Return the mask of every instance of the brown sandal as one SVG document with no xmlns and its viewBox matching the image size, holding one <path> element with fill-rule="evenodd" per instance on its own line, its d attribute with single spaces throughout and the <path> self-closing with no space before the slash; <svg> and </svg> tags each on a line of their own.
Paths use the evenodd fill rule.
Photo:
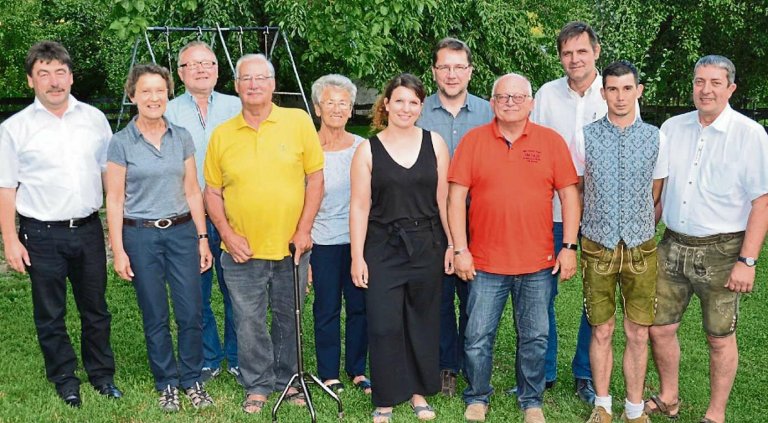
<svg viewBox="0 0 768 423">
<path fill-rule="evenodd" d="M 260 412 L 264 407 L 267 401 L 256 399 L 252 399 L 247 395 L 243 403 L 242 404 L 242 408 L 245 413 L 250 414 L 256 414 Z"/>
<path fill-rule="evenodd" d="M 659 414 L 673 420 L 678 419 L 679 415 L 680 406 L 682 402 L 679 398 L 673 403 L 666 403 L 660 399 L 659 395 L 652 395 L 649 399 L 644 401 L 644 412 L 650 416 L 655 414 Z M 678 408 L 674 415 L 671 411 L 672 408 Z M 651 408 L 651 404 L 655 404 L 655 407 Z"/>
</svg>

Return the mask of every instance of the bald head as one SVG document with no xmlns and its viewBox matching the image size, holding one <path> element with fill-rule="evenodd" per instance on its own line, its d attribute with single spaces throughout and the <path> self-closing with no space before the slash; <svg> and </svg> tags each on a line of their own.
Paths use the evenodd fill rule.
<svg viewBox="0 0 768 423">
<path fill-rule="evenodd" d="M 492 95 L 495 95 L 497 93 L 497 89 L 501 83 L 509 79 L 517 85 L 523 84 L 524 90 L 519 92 L 532 96 L 532 87 L 530 81 L 524 76 L 520 74 L 514 73 L 508 73 L 497 78 L 493 85 L 492 91 Z"/>
</svg>

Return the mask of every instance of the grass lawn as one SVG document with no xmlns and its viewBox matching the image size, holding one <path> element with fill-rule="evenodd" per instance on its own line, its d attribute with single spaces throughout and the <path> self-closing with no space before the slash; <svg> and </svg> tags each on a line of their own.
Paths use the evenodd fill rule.
<svg viewBox="0 0 768 423">
<path fill-rule="evenodd" d="M 117 363 L 116 383 L 127 395 L 120 401 L 103 400 L 86 382 L 81 387 L 84 403 L 81 409 L 71 409 L 58 399 L 52 385 L 47 382 L 33 324 L 29 283 L 26 277 L 5 271 L 0 257 L 0 354 L 5 364 L 0 367 L 0 422 L 40 421 L 117 422 L 193 421 L 271 421 L 270 413 L 276 394 L 268 404 L 269 409 L 256 416 L 248 416 L 239 409 L 244 393 L 229 374 L 223 374 L 206 386 L 217 404 L 212 408 L 196 413 L 182 397 L 183 411 L 167 416 L 159 410 L 147 359 L 139 312 L 131 286 L 111 274 L 107 294 L 112 316 L 112 343 Z M 762 422 L 763 400 L 768 388 L 768 337 L 766 279 L 768 273 L 765 260 L 760 261 L 755 292 L 742 298 L 739 331 L 741 357 L 739 371 L 728 408 L 728 422 Z M 591 411 L 574 396 L 570 367 L 581 310 L 581 280 L 575 279 L 562 285 L 557 304 L 560 344 L 557 386 L 545 394 L 544 410 L 549 422 L 583 422 Z M 688 311 L 680 331 L 682 354 L 680 385 L 682 399 L 681 422 L 698 422 L 708 405 L 708 358 L 698 303 L 694 301 Z M 514 399 L 502 393 L 514 383 L 514 351 L 515 337 L 508 309 L 503 318 L 496 346 L 493 384 L 497 390 L 492 400 L 488 422 L 519 422 L 523 419 Z M 341 396 L 345 410 L 344 422 L 370 422 L 371 405 L 368 398 L 345 381 L 348 388 Z M 462 422 L 464 406 L 461 399 L 436 396 L 429 401 L 436 408 L 439 421 Z M 623 331 L 617 328 L 614 373 L 612 384 L 616 416 L 620 414 L 624 398 L 620 353 L 623 349 Z M 304 312 L 306 364 L 310 372 L 315 370 L 313 346 L 310 294 Z M 319 422 L 336 421 L 335 403 L 314 390 Z M 280 422 L 307 422 L 309 418 L 308 410 L 285 404 L 278 416 Z M 79 353 L 79 323 L 75 306 L 70 293 L 67 321 L 72 341 Z M 395 408 L 395 422 L 417 422 L 406 404 Z M 646 382 L 648 394 L 658 390 L 658 376 L 651 369 Z M 213 304 L 218 315 L 222 315 L 220 293 L 215 291 Z M 86 375 L 81 368 L 77 374 L 85 382 Z"/>
</svg>

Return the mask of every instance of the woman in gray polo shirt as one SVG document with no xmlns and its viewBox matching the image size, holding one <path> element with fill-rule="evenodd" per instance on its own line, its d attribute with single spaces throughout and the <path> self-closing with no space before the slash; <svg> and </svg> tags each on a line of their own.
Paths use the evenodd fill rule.
<svg viewBox="0 0 768 423">
<path fill-rule="evenodd" d="M 114 268 L 120 277 L 133 282 L 142 316 L 148 356 L 156 387 L 160 393 L 159 406 L 165 411 L 179 411 L 178 387 L 182 387 L 195 409 L 213 405 L 212 399 L 202 387 L 200 371 L 203 359 L 200 273 L 211 266 L 211 254 L 207 241 L 203 201 L 196 175 L 193 140 L 186 130 L 172 124 L 163 117 L 173 83 L 168 69 L 155 65 L 137 65 L 132 68 L 125 86 L 126 93 L 137 108 L 138 113 L 125 128 L 113 136 L 108 151 L 107 178 L 107 213 L 111 247 L 114 254 Z M 170 333 L 167 283 L 169 287 L 178 331 L 178 366 Z"/>
</svg>

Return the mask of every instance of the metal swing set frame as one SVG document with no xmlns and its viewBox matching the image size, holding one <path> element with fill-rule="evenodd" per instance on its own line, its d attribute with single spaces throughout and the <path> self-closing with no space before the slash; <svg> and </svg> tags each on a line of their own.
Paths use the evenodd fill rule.
<svg viewBox="0 0 768 423">
<path fill-rule="evenodd" d="M 311 110 L 303 88 L 294 57 L 292 53 L 288 39 L 284 32 L 277 26 L 249 26 L 221 27 L 217 23 L 215 27 L 148 27 L 142 34 L 137 36 L 133 46 L 129 70 L 136 64 L 140 45 L 144 44 L 150 57 L 152 63 L 158 64 L 149 34 L 155 32 L 163 35 L 169 71 L 174 72 L 175 68 L 173 61 L 174 54 L 171 50 L 170 33 L 197 33 L 197 40 L 203 40 L 203 33 L 211 33 L 209 45 L 214 49 L 218 39 L 233 75 L 235 74 L 235 64 L 230 53 L 225 35 L 233 34 L 237 35 L 237 42 L 241 56 L 246 53 L 243 44 L 243 37 L 245 33 L 261 32 L 263 36 L 263 53 L 270 61 L 278 44 L 278 38 L 282 40 L 288 55 L 299 91 L 295 92 L 283 91 L 274 91 L 275 95 L 300 96 L 307 112 L 311 115 Z M 123 93 L 120 110 L 116 124 L 115 131 L 119 130 L 127 107 L 134 105 L 129 100 L 127 94 Z M 175 91 L 170 95 L 175 98 Z"/>
</svg>

